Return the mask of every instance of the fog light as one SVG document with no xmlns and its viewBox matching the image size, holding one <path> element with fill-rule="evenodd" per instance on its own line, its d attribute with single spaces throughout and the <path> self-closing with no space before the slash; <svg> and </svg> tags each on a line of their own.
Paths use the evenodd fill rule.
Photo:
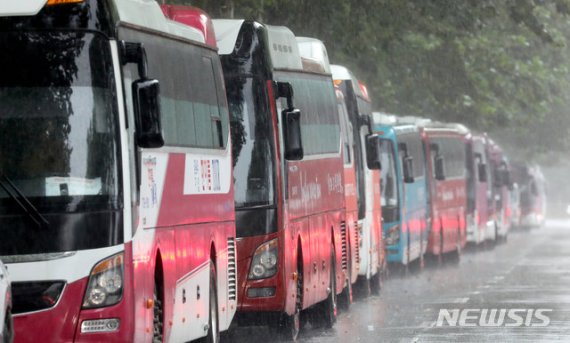
<svg viewBox="0 0 570 343">
<path fill-rule="evenodd" d="M 118 331 L 120 326 L 120 320 L 116 318 L 111 319 L 87 320 L 82 322 L 81 327 L 81 333 L 92 333 L 113 332 Z"/>
<path fill-rule="evenodd" d="M 265 287 L 261 288 L 249 288 L 247 294 L 248 297 L 250 298 L 271 297 L 275 295 L 275 287 Z"/>
</svg>

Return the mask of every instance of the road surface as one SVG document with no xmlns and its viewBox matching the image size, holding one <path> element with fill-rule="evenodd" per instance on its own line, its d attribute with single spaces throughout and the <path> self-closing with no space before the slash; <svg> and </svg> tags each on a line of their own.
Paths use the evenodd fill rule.
<svg viewBox="0 0 570 343">
<path fill-rule="evenodd" d="M 522 342 L 555 341 L 570 342 L 570 221 L 552 220 L 542 229 L 510 231 L 508 242 L 494 246 L 481 247 L 464 251 L 459 262 L 449 259 L 441 265 L 432 259 L 422 270 L 418 266 L 412 267 L 408 273 L 392 273 L 386 282 L 380 296 L 357 299 L 348 312 L 339 313 L 338 321 L 333 329 L 312 329 L 309 324 L 300 335 L 300 342 Z M 228 337 L 235 342 L 272 342 L 276 339 L 263 327 L 235 328 Z"/>
</svg>

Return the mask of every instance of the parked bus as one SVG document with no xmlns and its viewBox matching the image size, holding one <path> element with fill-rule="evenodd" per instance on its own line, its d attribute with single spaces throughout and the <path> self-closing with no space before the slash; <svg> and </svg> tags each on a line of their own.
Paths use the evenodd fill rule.
<svg viewBox="0 0 570 343">
<path fill-rule="evenodd" d="M 381 197 L 383 220 L 383 228 L 387 261 L 407 265 L 414 260 L 422 259 L 427 247 L 428 232 L 427 219 L 427 211 L 428 197 L 425 172 L 425 158 L 423 146 L 419 130 L 416 125 L 408 124 L 399 124 L 396 116 L 373 112 L 373 130 L 380 137 L 381 155 Z"/>
<path fill-rule="evenodd" d="M 510 216 L 507 211 L 510 207 L 510 197 L 508 187 L 510 187 L 508 167 L 504 153 L 501 147 L 493 140 L 489 140 L 488 146 L 488 150 L 490 162 L 492 183 L 491 181 L 492 188 L 494 219 L 493 229 L 487 232 L 487 239 L 495 241 L 506 240 L 510 224 Z"/>
<path fill-rule="evenodd" d="M 184 342 L 202 337 L 215 342 L 219 332 L 228 328 L 237 306 L 236 280 L 235 229 L 229 120 L 221 66 L 215 47 L 206 45 L 203 31 L 166 19 L 157 2 L 136 0 L 89 0 L 57 1 L 33 0 L 22 2 L 5 2 L 0 5 L 0 43 L 3 48 L 0 62 L 7 67 L 0 78 L 0 157 L 0 254 L 12 277 L 15 342 Z"/>
<path fill-rule="evenodd" d="M 350 269 L 352 283 L 356 282 L 359 275 L 361 279 L 361 293 L 367 294 L 370 289 L 375 293 L 379 291 L 385 269 L 384 249 L 382 239 L 382 218 L 380 198 L 380 171 L 368 168 L 367 161 L 367 138 L 371 133 L 371 102 L 365 85 L 358 81 L 352 72 L 343 66 L 333 65 L 331 67 L 333 77 L 342 94 L 346 104 L 348 119 L 346 126 L 348 135 L 344 141 L 345 175 L 345 192 L 347 196 L 346 204 L 347 212 L 346 217 L 347 227 L 354 228 L 350 236 L 350 243 L 354 242 L 357 246 L 351 248 L 355 254 L 351 260 L 353 265 Z"/>
<path fill-rule="evenodd" d="M 339 117 L 326 49 L 320 41 L 296 38 L 290 29 L 241 20 L 214 20 L 223 67 L 231 116 L 231 128 L 233 140 L 234 171 L 239 287 L 238 324 L 265 324 L 288 338 L 296 339 L 301 326 L 301 311 L 312 313 L 313 324 L 332 326 L 336 317 L 336 296 L 342 291 L 347 279 L 351 253 L 347 241 L 344 215 L 343 162 Z"/>
<path fill-rule="evenodd" d="M 444 254 L 453 252 L 459 255 L 466 242 L 466 226 L 465 222 L 467 201 L 467 191 L 466 156 L 465 141 L 468 130 L 461 125 L 436 123 L 431 123 L 421 128 L 424 145 L 427 158 L 426 170 L 429 194 L 429 210 L 431 227 L 428 241 L 427 252 L 440 257 Z"/>
<path fill-rule="evenodd" d="M 467 213 L 466 217 L 467 227 L 467 242 L 475 244 L 479 244 L 485 241 L 488 231 L 494 230 L 494 222 L 493 215 L 494 201 L 491 189 L 490 168 L 487 146 L 487 137 L 483 134 L 474 134 L 467 136 L 466 151 L 467 158 L 466 162 L 467 168 Z"/>
<path fill-rule="evenodd" d="M 524 228 L 541 227 L 545 224 L 546 206 L 546 184 L 545 179 L 539 166 L 532 164 L 515 164 L 513 167 L 513 178 L 519 186 L 520 196 L 520 217 L 519 226 Z"/>
</svg>

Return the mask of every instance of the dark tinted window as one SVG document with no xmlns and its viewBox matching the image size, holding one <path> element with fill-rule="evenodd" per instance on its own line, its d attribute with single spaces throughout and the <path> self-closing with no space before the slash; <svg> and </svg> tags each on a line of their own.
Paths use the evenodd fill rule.
<svg viewBox="0 0 570 343">
<path fill-rule="evenodd" d="M 0 172 L 10 179 L 24 195 L 41 202 L 40 209 L 53 206 L 57 201 L 68 212 L 74 208 L 66 205 L 70 198 L 90 196 L 94 198 L 93 203 L 115 198 L 119 193 L 117 156 L 116 103 L 111 55 L 108 42 L 104 36 L 91 33 L 63 32 L 0 32 L 0 45 L 4 49 L 0 57 L 0 65 L 9 67 L 4 68 L 0 82 Z M 8 199 L 8 194 L 0 187 L 0 199 Z"/>
<path fill-rule="evenodd" d="M 383 139 L 381 141 L 381 149 L 380 149 L 382 169 L 381 170 L 381 198 L 382 212 L 385 222 L 391 222 L 397 220 L 399 211 L 397 211 L 399 203 L 398 198 L 398 180 L 396 172 L 394 149 L 392 141 Z"/>
<path fill-rule="evenodd" d="M 128 29 L 121 29 L 120 38 L 129 41 L 142 42 L 146 48 L 148 61 L 148 76 L 160 80 L 161 119 L 166 145 L 173 146 L 192 146 L 208 148 L 225 148 L 229 127 L 229 122 L 223 87 L 223 82 L 219 60 L 215 51 L 183 42 L 167 39 Z"/>
<path fill-rule="evenodd" d="M 446 137 L 430 138 L 430 144 L 436 144 L 439 148 L 439 152 L 442 156 L 443 154 L 445 175 L 446 178 L 461 178 L 465 177 L 466 167 L 466 152 L 464 143 L 460 138 Z M 431 166 L 435 167 L 434 162 Z M 432 150 L 432 155 L 435 153 Z"/>
<path fill-rule="evenodd" d="M 305 156 L 312 155 L 330 153 L 338 153 L 340 145 L 340 136 L 339 117 L 337 111 L 337 104 L 332 81 L 330 77 L 299 73 L 278 73 L 277 80 L 289 82 L 293 85 L 294 95 L 294 106 L 300 109 L 301 113 L 302 136 L 304 152 Z M 281 99 L 281 107 L 286 109 L 286 99 Z"/>
<path fill-rule="evenodd" d="M 234 163 L 234 170 L 235 200 L 237 208 L 267 205 L 272 205 L 274 201 L 274 166 L 273 127 L 264 80 L 256 78 L 234 76 L 226 78 L 226 86 L 231 117 L 232 144 Z"/>
<path fill-rule="evenodd" d="M 413 170 L 415 178 L 423 177 L 425 172 L 425 157 L 423 145 L 419 135 L 419 133 L 405 133 L 407 134 L 400 135 L 398 139 L 399 143 L 404 143 L 407 150 L 407 154 L 413 158 Z"/>
</svg>

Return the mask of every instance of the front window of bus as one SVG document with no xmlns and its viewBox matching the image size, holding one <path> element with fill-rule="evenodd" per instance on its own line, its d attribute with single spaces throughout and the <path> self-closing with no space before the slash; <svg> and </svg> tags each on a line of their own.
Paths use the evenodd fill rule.
<svg viewBox="0 0 570 343">
<path fill-rule="evenodd" d="M 393 222 L 399 220 L 399 207 L 397 183 L 397 179 L 395 165 L 394 147 L 392 141 L 384 139 L 382 139 L 380 149 L 382 170 L 381 168 L 381 201 L 383 218 L 385 222 Z"/>
<path fill-rule="evenodd" d="M 228 103 L 231 116 L 231 128 L 234 170 L 235 204 L 238 212 L 237 225 L 237 233 L 239 237 L 256 235 L 274 232 L 276 228 L 273 221 L 274 216 L 265 210 L 273 208 L 275 204 L 275 182 L 273 135 L 273 129 L 265 87 L 265 82 L 256 78 L 236 76 L 226 78 L 226 88 L 228 96 Z M 256 209 L 262 211 L 257 213 L 247 212 Z"/>
<path fill-rule="evenodd" d="M 111 55 L 108 40 L 95 33 L 65 31 L 9 31 L 0 33 L 0 44 L 3 48 L 0 59 L 3 72 L 0 78 L 0 183 L 0 216 L 13 216 L 24 212 L 22 207 L 15 198 L 24 198 L 34 205 L 40 213 L 66 213 L 117 208 L 119 196 L 115 116 L 116 112 Z"/>
</svg>

